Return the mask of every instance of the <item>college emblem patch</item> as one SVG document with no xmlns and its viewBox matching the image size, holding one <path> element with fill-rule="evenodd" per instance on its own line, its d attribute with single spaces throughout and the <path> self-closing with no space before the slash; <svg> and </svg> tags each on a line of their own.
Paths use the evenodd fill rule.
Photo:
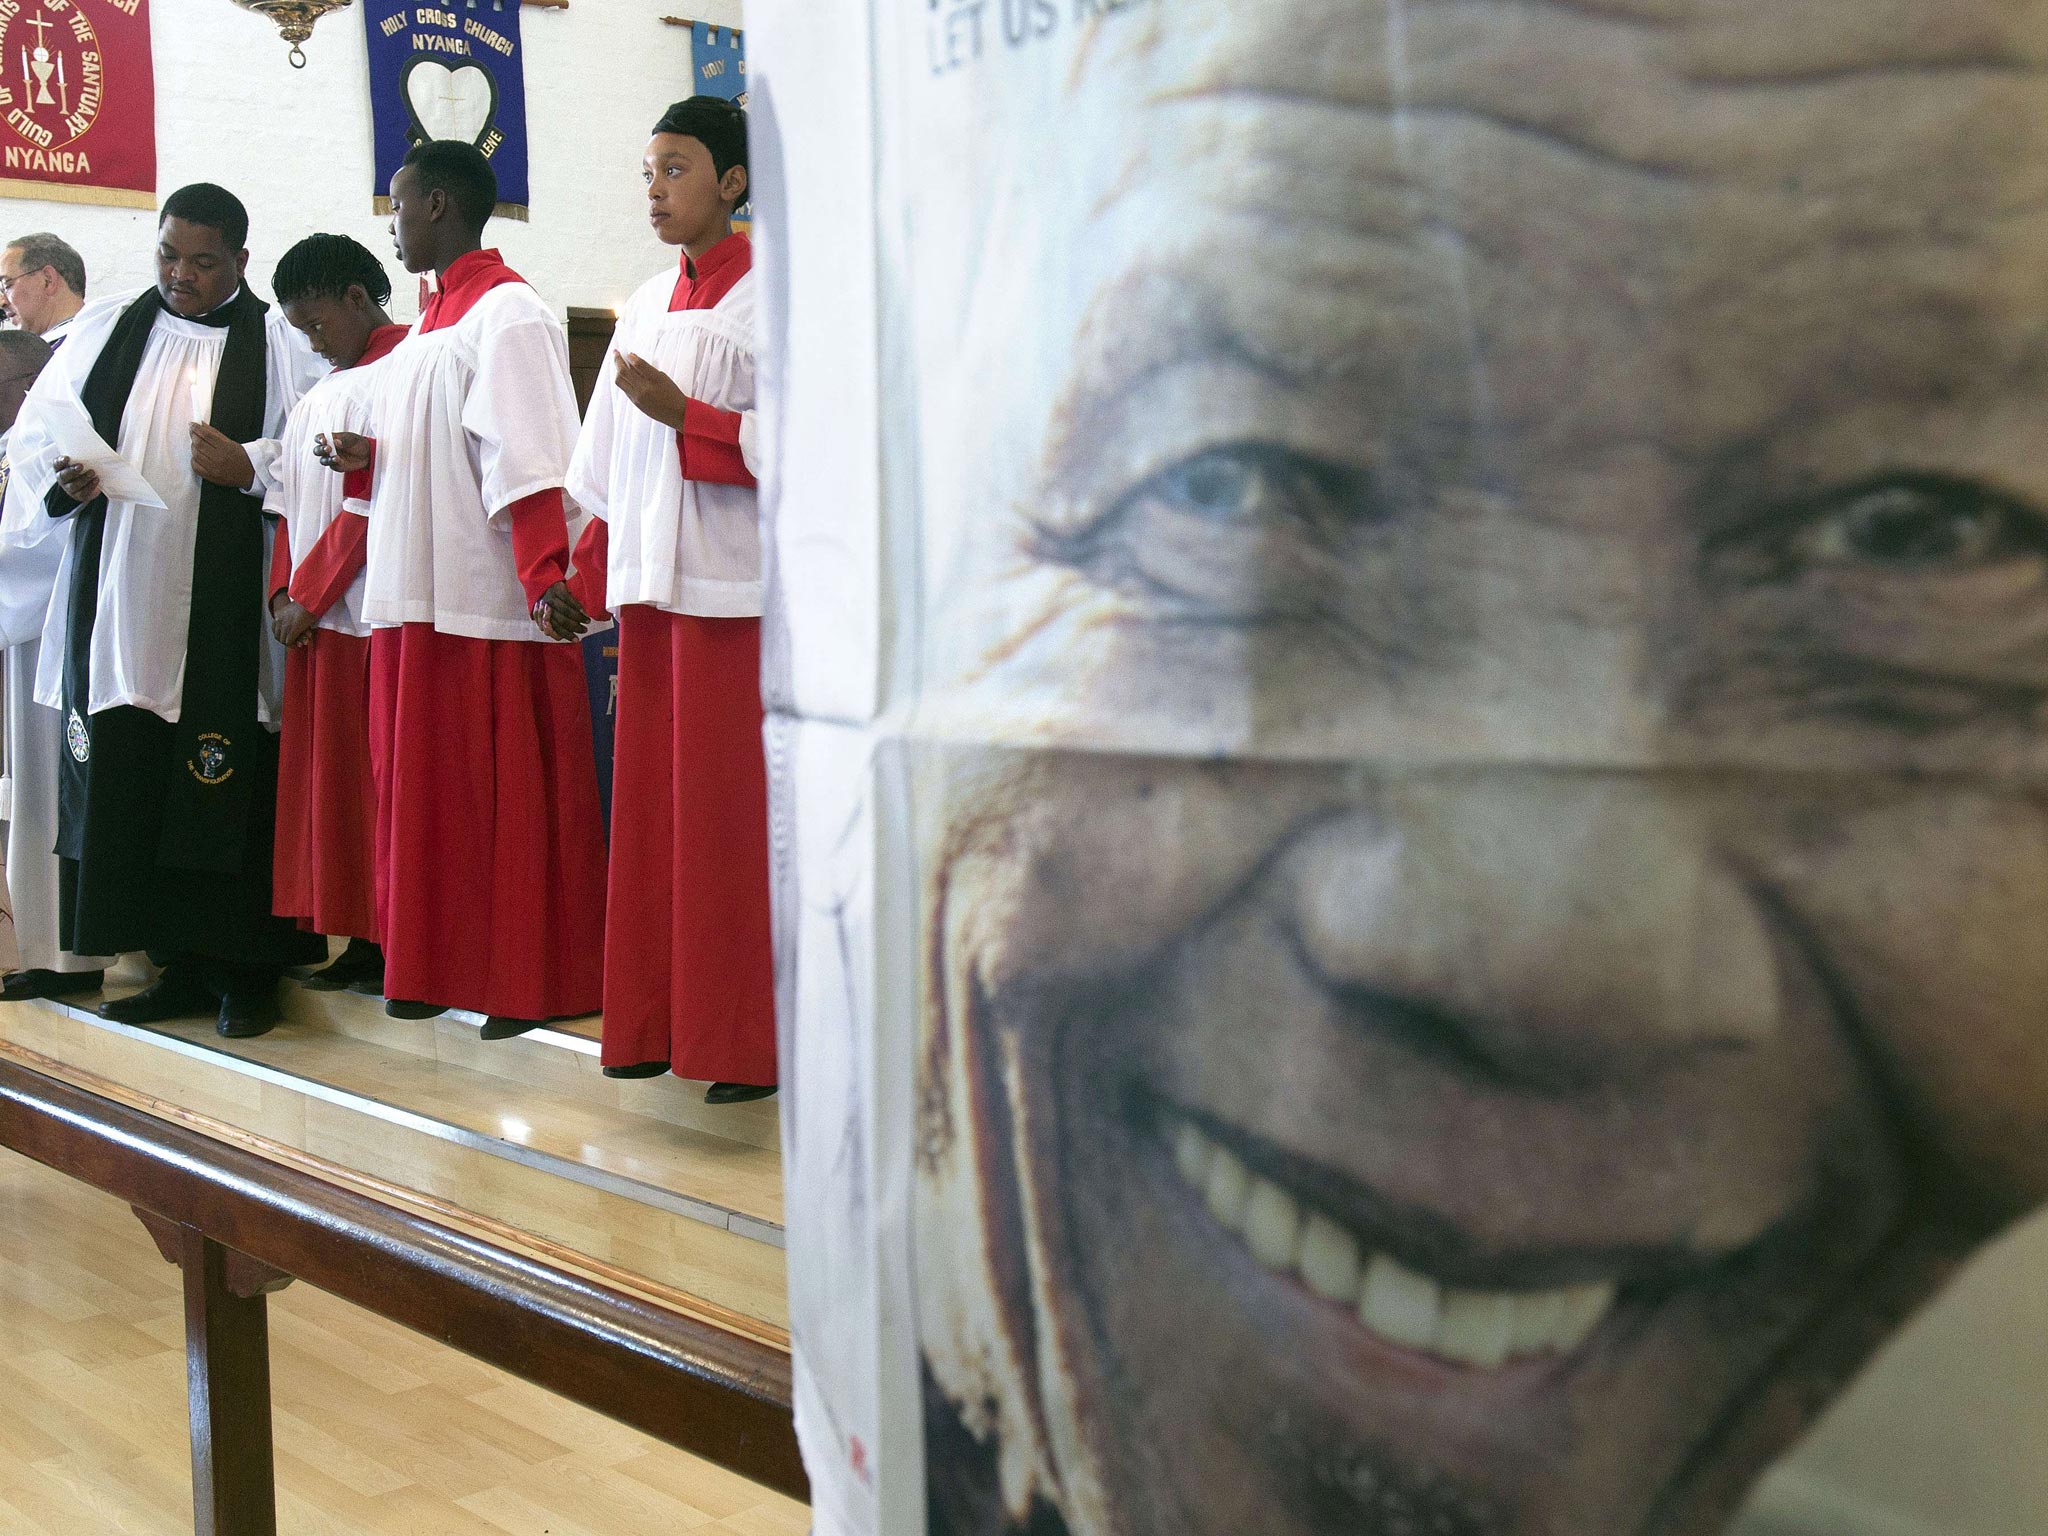
<svg viewBox="0 0 2048 1536">
<path fill-rule="evenodd" d="M 66 739 L 71 754 L 78 763 L 86 763 L 90 757 L 90 741 L 86 724 L 77 711 L 73 708 L 68 714 L 66 726 Z"/>
<path fill-rule="evenodd" d="M 232 777 L 234 770 L 229 761 L 230 740 L 216 731 L 200 733 L 196 759 L 188 759 L 188 768 L 201 783 L 210 786 L 217 785 Z"/>
</svg>

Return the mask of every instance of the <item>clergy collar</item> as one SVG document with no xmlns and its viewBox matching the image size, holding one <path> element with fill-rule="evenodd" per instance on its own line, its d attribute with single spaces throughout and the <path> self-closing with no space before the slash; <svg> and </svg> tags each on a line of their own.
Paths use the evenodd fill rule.
<svg viewBox="0 0 2048 1536">
<path fill-rule="evenodd" d="M 681 264 L 684 274 L 700 284 L 716 281 L 720 274 L 750 255 L 750 246 L 745 234 L 735 231 L 729 233 L 705 253 L 701 261 L 692 264 L 686 247 L 681 254 Z"/>
<path fill-rule="evenodd" d="M 172 318 L 211 328 L 226 328 L 233 318 L 230 312 L 247 289 L 239 285 L 226 301 L 199 316 L 183 315 L 171 308 L 167 301 L 163 303 L 163 311 Z"/>
</svg>

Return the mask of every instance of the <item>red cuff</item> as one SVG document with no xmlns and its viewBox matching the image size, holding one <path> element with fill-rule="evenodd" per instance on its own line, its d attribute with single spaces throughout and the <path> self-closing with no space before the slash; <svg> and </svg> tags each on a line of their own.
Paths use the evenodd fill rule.
<svg viewBox="0 0 2048 1536">
<path fill-rule="evenodd" d="M 291 564 L 289 528 L 282 520 L 273 522 L 274 535 L 269 584 L 266 593 L 266 613 L 270 603 L 278 593 L 287 589 L 291 580 Z"/>
<path fill-rule="evenodd" d="M 365 565 L 368 518 L 346 513 L 336 518 L 299 565 L 290 582 L 290 596 L 318 620 L 346 593 Z"/>
<path fill-rule="evenodd" d="M 505 510 L 510 521 L 513 546 L 520 581 L 530 607 L 538 602 L 548 589 L 564 579 L 568 564 L 569 549 L 562 491 L 558 488 L 535 493 L 512 503 Z"/>
<path fill-rule="evenodd" d="M 569 582 L 571 592 L 593 620 L 605 620 L 611 617 L 607 609 L 608 523 L 593 516 L 577 546 L 574 563 L 576 568 Z"/>
<path fill-rule="evenodd" d="M 757 484 L 738 447 L 742 418 L 739 413 L 717 409 L 693 398 L 687 402 L 684 427 L 677 435 L 683 478 L 696 481 L 753 487 Z"/>
<path fill-rule="evenodd" d="M 371 463 L 363 469 L 344 472 L 343 491 L 344 498 L 367 501 L 371 497 L 375 471 L 376 451 L 376 439 L 369 439 Z"/>
</svg>

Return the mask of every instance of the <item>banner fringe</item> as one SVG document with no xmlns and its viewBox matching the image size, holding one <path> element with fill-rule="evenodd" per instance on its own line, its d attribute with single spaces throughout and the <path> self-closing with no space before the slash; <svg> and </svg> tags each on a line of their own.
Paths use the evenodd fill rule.
<svg viewBox="0 0 2048 1536">
<path fill-rule="evenodd" d="M 53 201 L 62 203 L 102 205 L 154 210 L 158 204 L 157 193 L 130 189 L 0 178 L 0 197 Z"/>
</svg>

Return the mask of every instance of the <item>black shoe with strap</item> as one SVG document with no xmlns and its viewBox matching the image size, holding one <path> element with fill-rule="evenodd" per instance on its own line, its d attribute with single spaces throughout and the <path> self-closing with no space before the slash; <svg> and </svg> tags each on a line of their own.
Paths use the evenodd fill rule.
<svg viewBox="0 0 2048 1536">
<path fill-rule="evenodd" d="M 104 971 L 99 969 L 67 973 L 41 968 L 30 968 L 9 973 L 0 980 L 0 1002 L 22 1002 L 37 999 L 55 999 L 100 991 L 104 983 Z"/>
<path fill-rule="evenodd" d="M 601 1068 L 602 1074 L 608 1078 L 628 1080 L 653 1078 L 671 1073 L 671 1064 L 666 1060 L 619 1065 L 606 1065 Z"/>
<path fill-rule="evenodd" d="M 755 1085 L 721 1082 L 714 1082 L 709 1087 L 704 1097 L 704 1102 L 709 1105 L 729 1105 L 757 1101 L 775 1095 L 778 1090 L 777 1085 Z"/>
<path fill-rule="evenodd" d="M 384 959 L 380 946 L 360 938 L 351 938 L 341 955 L 328 965 L 306 976 L 302 983 L 307 989 L 316 991 L 357 990 L 381 991 L 384 973 Z"/>
<path fill-rule="evenodd" d="M 103 1003 L 96 1009 L 99 1016 L 114 1022 L 135 1025 L 155 1023 L 182 1018 L 203 1017 L 216 1011 L 220 1001 L 189 968 L 181 964 L 166 968 L 157 981 L 133 995 Z"/>
<path fill-rule="evenodd" d="M 480 1039 L 484 1041 L 496 1041 L 517 1037 L 548 1026 L 551 1021 L 544 1019 L 521 1019 L 491 1014 L 480 1030 Z"/>
</svg>

